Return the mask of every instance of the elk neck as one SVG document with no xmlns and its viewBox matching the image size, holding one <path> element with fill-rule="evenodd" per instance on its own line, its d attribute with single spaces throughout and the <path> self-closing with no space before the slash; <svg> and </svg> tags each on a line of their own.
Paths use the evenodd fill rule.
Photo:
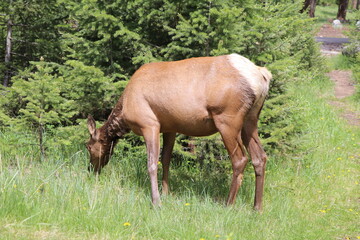
<svg viewBox="0 0 360 240">
<path fill-rule="evenodd" d="M 130 129 L 123 119 L 121 115 L 122 115 L 122 97 L 121 97 L 109 116 L 108 119 L 103 126 L 102 128 L 101 126 L 101 131 L 103 132 L 104 136 L 108 142 L 115 142 L 130 131 Z"/>
</svg>

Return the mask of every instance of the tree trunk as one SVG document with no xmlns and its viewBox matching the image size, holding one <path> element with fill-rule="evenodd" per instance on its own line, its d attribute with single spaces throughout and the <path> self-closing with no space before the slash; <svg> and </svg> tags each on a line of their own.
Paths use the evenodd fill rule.
<svg viewBox="0 0 360 240">
<path fill-rule="evenodd" d="M 5 73 L 3 85 L 6 87 L 8 86 L 10 81 L 11 75 L 11 70 L 10 66 L 11 58 L 12 40 L 12 28 L 13 24 L 11 19 L 10 17 L 7 23 L 7 33 L 6 40 L 5 59 Z"/>
<path fill-rule="evenodd" d="M 210 14 L 212 6 L 212 1 L 210 0 L 208 4 L 208 35 L 209 37 L 209 34 L 211 30 L 211 14 Z M 210 39 L 211 38 L 207 37 L 205 44 L 205 56 L 210 56 Z"/>
<path fill-rule="evenodd" d="M 359 10 L 359 8 L 360 0 L 352 0 L 352 4 L 351 5 L 353 9 L 355 9 Z"/>
<path fill-rule="evenodd" d="M 309 15 L 312 19 L 313 17 L 314 19 L 315 15 L 316 1 L 317 0 L 311 0 L 310 2 L 310 6 Z"/>
<path fill-rule="evenodd" d="M 309 16 L 313 18 L 315 17 L 315 16 L 316 0 L 305 0 L 303 8 L 300 11 L 301 13 L 305 12 L 309 7 L 310 6 L 309 12 Z"/>
<path fill-rule="evenodd" d="M 348 0 L 340 0 L 339 6 L 338 8 L 337 19 L 342 20 L 340 21 L 345 21 L 346 19 L 346 15 L 348 4 Z"/>
<path fill-rule="evenodd" d="M 40 123 L 38 130 L 39 136 L 38 135 L 39 139 L 40 155 L 41 162 L 43 162 L 45 158 L 45 149 L 43 139 L 44 128 L 43 124 Z"/>
<path fill-rule="evenodd" d="M 302 13 L 308 8 L 310 4 L 310 0 L 305 0 L 304 5 L 302 9 L 299 11 Z"/>
<path fill-rule="evenodd" d="M 355 9 L 357 4 L 357 0 L 352 0 L 352 1 L 351 5 L 353 9 Z"/>
</svg>

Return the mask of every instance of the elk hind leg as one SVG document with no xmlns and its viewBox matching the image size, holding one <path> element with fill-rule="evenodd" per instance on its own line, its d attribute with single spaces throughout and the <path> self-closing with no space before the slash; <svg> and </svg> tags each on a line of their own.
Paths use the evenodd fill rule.
<svg viewBox="0 0 360 240">
<path fill-rule="evenodd" d="M 248 160 L 246 156 L 244 147 L 239 133 L 241 128 L 241 121 L 236 121 L 234 125 L 222 119 L 222 121 L 215 121 L 217 127 L 222 137 L 225 146 L 231 159 L 232 163 L 233 174 L 232 179 L 230 190 L 227 202 L 227 205 L 231 205 L 235 203 L 237 193 L 241 185 L 243 177 L 243 173 L 246 166 Z"/>
<path fill-rule="evenodd" d="M 254 209 L 260 211 L 262 210 L 262 202 L 264 186 L 265 178 L 265 171 L 267 156 L 261 144 L 258 134 L 257 123 L 258 119 L 254 117 L 255 118 L 248 118 L 245 123 L 242 132 L 242 138 L 247 149 L 250 155 L 254 169 L 256 178 L 255 194 L 254 205 Z"/>
<path fill-rule="evenodd" d="M 162 182 L 162 194 L 166 196 L 169 192 L 169 169 L 171 156 L 174 145 L 176 134 L 177 133 L 164 133 L 163 136 L 163 147 L 161 155 L 161 159 L 163 171 Z"/>
</svg>

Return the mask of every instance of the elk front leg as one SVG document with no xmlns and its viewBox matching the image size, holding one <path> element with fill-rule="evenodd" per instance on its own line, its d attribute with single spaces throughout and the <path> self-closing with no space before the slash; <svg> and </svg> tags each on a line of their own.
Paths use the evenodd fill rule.
<svg viewBox="0 0 360 240">
<path fill-rule="evenodd" d="M 151 188 L 152 203 L 156 206 L 160 206 L 161 204 L 160 196 L 158 188 L 157 176 L 158 164 L 160 148 L 160 136 L 159 129 L 155 127 L 151 128 L 148 128 L 143 130 L 143 135 L 146 143 L 147 153 L 147 164 L 149 176 L 150 176 Z"/>
<path fill-rule="evenodd" d="M 176 134 L 177 133 L 164 133 L 163 136 L 163 147 L 161 157 L 162 165 L 163 169 L 162 186 L 162 194 L 166 196 L 169 192 L 169 169 L 171 156 L 175 140 Z"/>
</svg>

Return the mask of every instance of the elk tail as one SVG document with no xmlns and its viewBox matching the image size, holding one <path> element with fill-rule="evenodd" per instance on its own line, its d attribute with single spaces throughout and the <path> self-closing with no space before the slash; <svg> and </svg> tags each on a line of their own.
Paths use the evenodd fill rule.
<svg viewBox="0 0 360 240">
<path fill-rule="evenodd" d="M 268 68 L 262 67 L 258 67 L 258 68 L 265 80 L 269 83 L 272 78 L 272 76 L 271 72 L 266 69 Z"/>
</svg>

